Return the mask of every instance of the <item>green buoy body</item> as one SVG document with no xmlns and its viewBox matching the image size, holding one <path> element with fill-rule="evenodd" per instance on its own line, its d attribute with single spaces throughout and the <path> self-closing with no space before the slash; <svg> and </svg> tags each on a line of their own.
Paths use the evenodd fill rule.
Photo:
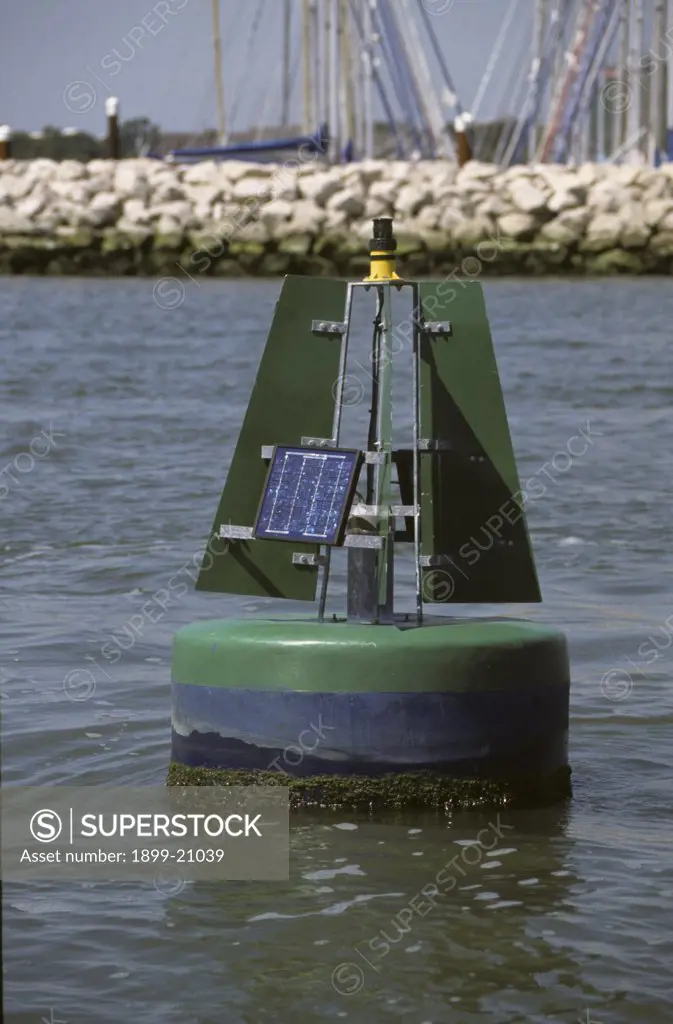
<svg viewBox="0 0 673 1024">
<path fill-rule="evenodd" d="M 436 619 L 420 628 L 407 625 L 370 625 L 304 620 L 205 620 L 180 629 L 174 643 L 172 737 L 175 779 L 205 778 L 234 781 L 244 772 L 287 784 L 290 775 L 303 799 L 329 804 L 335 791 L 347 802 L 356 791 L 358 804 L 381 804 L 392 783 L 392 803 L 424 803 L 412 781 L 416 774 L 425 795 L 430 777 L 432 798 L 446 803 L 444 782 L 451 779 L 451 796 L 469 804 L 471 795 L 495 790 L 503 800 L 522 794 L 540 799 L 567 787 L 569 665 L 564 635 L 551 628 L 520 619 Z M 350 794 L 344 786 L 348 778 L 356 783 Z"/>
</svg>

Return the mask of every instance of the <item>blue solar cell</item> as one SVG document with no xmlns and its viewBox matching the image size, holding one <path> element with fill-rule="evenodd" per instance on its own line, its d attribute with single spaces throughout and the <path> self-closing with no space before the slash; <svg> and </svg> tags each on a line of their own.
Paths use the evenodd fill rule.
<svg viewBox="0 0 673 1024">
<path fill-rule="evenodd" d="M 349 450 L 279 447 L 275 448 L 271 462 L 254 531 L 255 538 L 335 545 L 340 543 L 345 525 L 346 516 L 351 503 L 361 462 L 361 452 Z"/>
</svg>

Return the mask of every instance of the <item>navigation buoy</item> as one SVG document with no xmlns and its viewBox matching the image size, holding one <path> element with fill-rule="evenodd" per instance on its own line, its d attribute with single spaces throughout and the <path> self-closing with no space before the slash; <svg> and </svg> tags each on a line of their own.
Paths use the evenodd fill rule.
<svg viewBox="0 0 673 1024">
<path fill-rule="evenodd" d="M 292 805 L 357 807 L 463 807 L 556 801 L 571 793 L 567 751 L 570 676 L 565 636 L 549 626 L 517 618 L 430 615 L 429 606 L 540 602 L 541 597 L 481 286 L 477 281 L 408 281 L 397 275 L 392 220 L 374 220 L 370 272 L 363 282 L 286 276 L 197 582 L 198 590 L 317 603 L 317 614 L 196 622 L 175 635 L 172 672 L 172 756 L 168 784 L 288 784 Z M 375 299 L 370 374 L 354 372 L 349 350 L 355 290 L 364 289 Z M 392 389 L 401 337 L 411 343 L 413 371 L 406 385 L 413 428 L 411 447 L 395 446 Z M 359 449 L 341 447 L 340 438 L 356 384 L 370 395 L 370 428 Z M 394 557 L 403 544 L 413 553 L 415 607 L 401 613 L 395 609 Z M 341 611 L 327 615 L 332 551 L 347 549 L 347 590 Z M 391 305 L 394 292 L 411 299 L 408 319 L 394 325 Z"/>
</svg>

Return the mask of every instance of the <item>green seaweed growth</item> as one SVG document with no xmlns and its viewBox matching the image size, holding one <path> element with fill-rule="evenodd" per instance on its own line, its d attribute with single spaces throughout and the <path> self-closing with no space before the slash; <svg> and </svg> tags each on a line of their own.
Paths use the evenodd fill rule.
<svg viewBox="0 0 673 1024">
<path fill-rule="evenodd" d="M 272 771 L 191 767 L 172 762 L 168 768 L 167 786 L 280 786 L 289 788 L 290 810 L 323 809 L 361 811 L 371 813 L 381 810 L 397 810 L 426 809 L 446 811 L 550 806 L 571 797 L 571 769 L 564 766 L 542 780 L 538 777 L 512 782 L 456 778 L 430 771 L 387 774 L 379 777 L 325 775 L 300 778 Z"/>
</svg>

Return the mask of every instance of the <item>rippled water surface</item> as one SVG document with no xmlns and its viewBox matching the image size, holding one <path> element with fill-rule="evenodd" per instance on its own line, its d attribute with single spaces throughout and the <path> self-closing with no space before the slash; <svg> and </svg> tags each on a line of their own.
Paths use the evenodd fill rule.
<svg viewBox="0 0 673 1024">
<path fill-rule="evenodd" d="M 483 1022 L 673 1022 L 672 675 L 673 290 L 667 280 L 603 282 L 492 282 L 485 287 L 522 481 L 534 476 L 545 486 L 528 513 L 546 603 L 523 612 L 559 624 L 569 635 L 573 673 L 571 747 L 575 794 L 569 807 L 536 812 L 455 815 L 443 822 L 421 816 L 376 819 L 303 817 L 293 828 L 290 883 L 194 883 L 172 898 L 140 883 L 4 885 L 5 1019 L 14 1022 L 181 1024 L 337 1021 L 428 1024 Z M 198 563 L 231 456 L 280 282 L 192 283 L 180 308 L 162 311 L 152 300 L 152 284 L 135 280 L 0 280 L 2 464 L 20 467 L 2 475 L 0 609 L 3 771 L 6 783 L 162 785 L 169 754 L 170 643 L 174 629 L 197 618 L 263 612 L 267 604 L 191 592 L 175 601 L 113 665 L 101 658 L 100 646 L 183 566 Z M 458 857 L 457 886 L 423 913 L 397 916 L 446 863 Z M 493 827 L 489 855 L 469 853 L 479 829 Z M 582 456 L 559 456 L 582 430 L 591 440 Z M 40 432 L 51 432 L 50 453 L 31 464 L 25 453 L 46 450 Z M 70 699 L 84 677 L 93 691 L 88 700 Z"/>
</svg>

